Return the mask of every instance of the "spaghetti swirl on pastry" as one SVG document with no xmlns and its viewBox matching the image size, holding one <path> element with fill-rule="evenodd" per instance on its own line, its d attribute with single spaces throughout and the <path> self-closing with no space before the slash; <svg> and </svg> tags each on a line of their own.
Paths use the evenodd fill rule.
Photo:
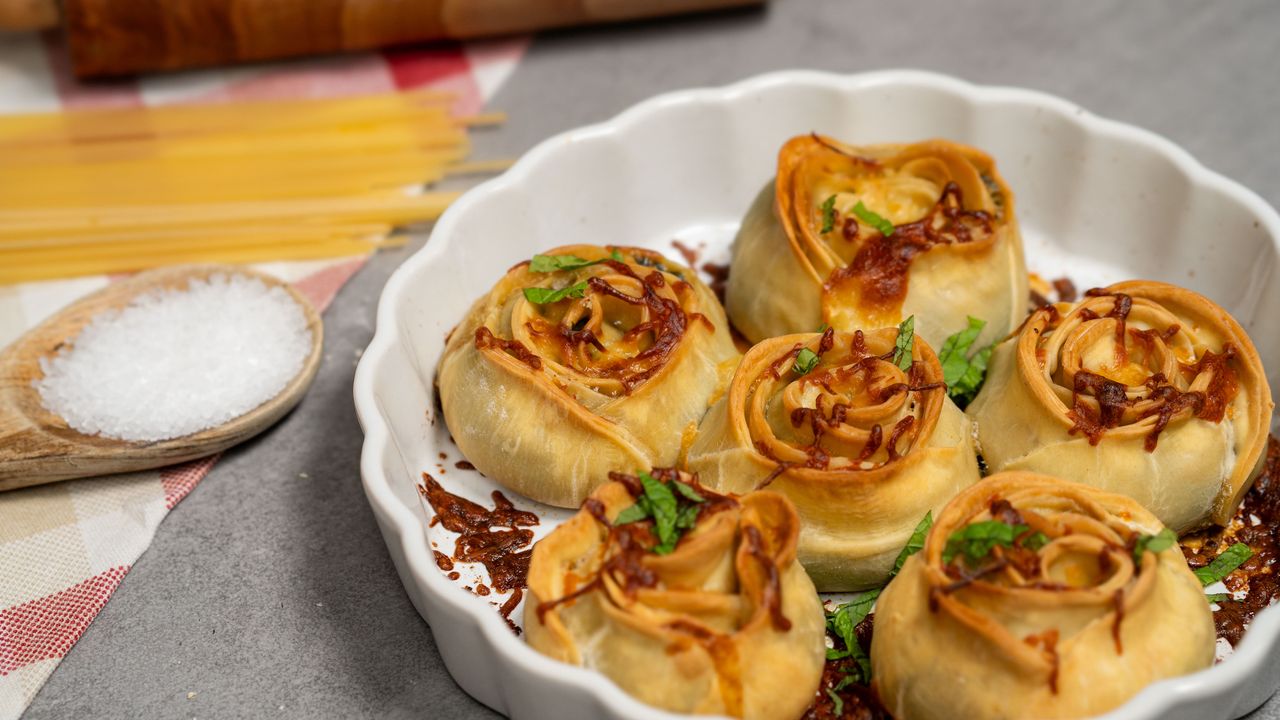
<svg viewBox="0 0 1280 720">
<path fill-rule="evenodd" d="M 800 523 L 790 502 L 774 492 L 757 492 L 738 498 L 713 494 L 690 477 L 670 469 L 637 476 L 617 475 L 588 499 L 579 513 L 535 545 L 529 575 L 529 596 L 525 608 L 526 637 L 531 646 L 554 659 L 598 670 L 641 701 L 672 711 L 760 719 L 799 717 L 817 690 L 825 657 L 823 608 L 812 584 L 794 557 Z M 687 529 L 676 543 L 664 538 L 674 521 Z M 688 520 L 675 520 L 659 517 L 668 511 Z M 634 508 L 651 502 L 648 515 Z"/>
<path fill-rule="evenodd" d="M 731 381 L 727 395 L 709 410 L 687 455 L 687 465 L 710 486 L 722 491 L 743 492 L 765 486 L 787 496 L 797 507 L 804 524 L 799 544 L 799 557 L 820 591 L 843 591 L 882 585 L 899 551 L 924 513 L 940 509 L 956 492 L 980 479 L 968 419 L 947 397 L 938 358 L 919 336 L 911 338 L 911 360 L 896 355 L 901 330 L 889 328 L 869 332 L 805 334 L 768 339 L 749 350 Z"/>
<path fill-rule="evenodd" d="M 447 424 L 461 451 L 479 471 L 534 500 L 575 508 L 607 473 L 615 468 L 674 463 L 679 452 L 682 432 L 704 414 L 708 399 L 737 358 L 724 315 L 710 290 L 689 271 L 650 251 L 632 248 L 605 248 L 583 245 L 560 248 L 513 267 L 471 310 L 449 339 L 439 369 L 439 391 Z"/>
<path fill-rule="evenodd" d="M 880 697 L 900 720 L 943 718 L 1085 717 L 1118 707 L 1150 683 L 1208 667 L 1214 659 L 1215 634 L 1211 611 L 1199 581 L 1187 566 L 1174 536 L 1134 500 L 1085 486 L 1023 471 L 995 474 L 957 496 L 936 519 L 921 552 L 911 557 L 877 600 L 870 657 Z"/>
<path fill-rule="evenodd" d="M 1021 318 L 1026 305 L 1027 282 L 1012 194 L 996 172 L 993 159 L 973 148 L 942 140 L 905 145 L 890 144 L 855 147 L 815 134 L 792 138 L 779 151 L 777 175 L 750 207 L 734 244 L 732 267 L 726 290 L 726 309 L 735 326 L 752 341 L 813 328 L 824 322 L 840 330 L 894 325 L 910 314 L 920 319 L 919 333 L 937 347 L 971 315 L 989 320 L 983 343 L 1005 335 Z"/>
<path fill-rule="evenodd" d="M 1017 333 L 994 351 L 984 386 L 968 411 L 978 424 L 981 451 L 992 470 L 1015 469 L 1047 473 L 1134 497 L 1177 532 L 1228 520 L 1262 466 L 1273 402 L 1260 359 L 1245 331 L 1222 308 L 1194 292 L 1158 282 L 1131 281 L 1092 291 L 1077 305 L 1046 306 L 1036 310 Z"/>
</svg>

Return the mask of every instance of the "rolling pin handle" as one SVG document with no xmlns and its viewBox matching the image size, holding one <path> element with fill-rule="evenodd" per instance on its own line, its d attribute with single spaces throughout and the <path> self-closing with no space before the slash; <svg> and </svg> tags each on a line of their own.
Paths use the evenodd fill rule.
<svg viewBox="0 0 1280 720">
<path fill-rule="evenodd" d="M 60 12 L 56 0 L 0 0 L 0 31 L 28 31 L 55 28 L 60 24 Z"/>
</svg>

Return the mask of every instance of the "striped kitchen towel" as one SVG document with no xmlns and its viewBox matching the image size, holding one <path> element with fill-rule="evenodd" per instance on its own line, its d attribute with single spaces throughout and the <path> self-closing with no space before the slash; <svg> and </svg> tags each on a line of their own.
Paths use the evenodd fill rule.
<svg viewBox="0 0 1280 720">
<path fill-rule="evenodd" d="M 165 469 L 75 481 L 0 493 L 0 720 L 18 718 L 147 547 L 165 515 L 205 477 L 218 458 L 212 457 Z M 460 113 L 478 111 L 512 71 L 527 45 L 527 39 L 360 54 L 290 63 L 184 73 L 100 86 L 81 86 L 69 77 L 62 50 L 51 36 L 0 36 L 0 113 L 44 111 L 67 107 L 99 107 L 227 100 L 327 97 L 429 87 L 455 92 Z M 64 305 L 111 282 L 110 276 L 0 287 L 0 348 Z M 366 260 L 358 259 L 261 264 L 255 267 L 291 282 L 322 310 Z"/>
</svg>

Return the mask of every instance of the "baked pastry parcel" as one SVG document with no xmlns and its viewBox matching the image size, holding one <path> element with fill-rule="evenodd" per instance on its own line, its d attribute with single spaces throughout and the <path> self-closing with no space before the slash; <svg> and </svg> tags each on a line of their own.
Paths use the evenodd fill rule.
<svg viewBox="0 0 1280 720">
<path fill-rule="evenodd" d="M 777 493 L 759 492 L 737 497 L 716 494 L 675 470 L 659 470 L 637 477 L 613 474 L 614 480 L 595 491 L 579 513 L 535 545 L 529 570 L 524 625 L 529 645 L 552 658 L 599 671 L 642 702 L 675 712 L 724 715 L 751 719 L 798 718 L 815 697 L 825 660 L 824 610 L 812 583 L 795 559 L 799 520 L 790 502 Z"/>
<path fill-rule="evenodd" d="M 899 720 L 942 718 L 1059 718 L 1094 716 L 1118 707 L 1150 683 L 1209 667 L 1214 660 L 1215 633 L 1211 610 L 1199 581 L 1187 566 L 1174 536 L 1150 513 L 1130 498 L 1033 473 L 1008 472 L 994 475 L 962 493 L 937 517 L 921 552 L 911 557 L 877 600 L 871 651 L 874 682 L 884 706 Z"/>
<path fill-rule="evenodd" d="M 1023 318 L 1028 294 L 1023 252 L 1011 193 L 995 169 L 994 161 L 979 150 L 940 139 L 920 143 L 854 146 L 814 134 L 792 138 L 779 151 L 776 179 L 764 188 L 746 214 L 734 244 L 725 301 L 728 315 L 741 333 L 754 342 L 781 335 L 812 330 L 825 323 L 840 330 L 891 326 L 914 314 L 919 335 L 938 348 L 948 335 L 966 328 L 968 315 L 987 321 L 981 344 L 1003 337 Z"/>
<path fill-rule="evenodd" d="M 732 378 L 728 392 L 709 409 L 687 454 L 686 466 L 716 490 L 741 493 L 765 486 L 790 498 L 802 518 L 799 558 L 821 592 L 879 587 L 887 578 L 896 557 L 922 516 L 941 509 L 956 493 L 980 479 L 969 419 L 948 399 L 937 355 L 917 334 L 908 339 L 898 327 L 864 332 L 843 333 L 834 331 L 783 336 L 763 341 L 749 350 Z M 898 346 L 911 349 L 907 357 Z"/>
<path fill-rule="evenodd" d="M 725 317 L 713 293 L 690 271 L 649 250 L 577 245 L 559 248 L 514 266 L 486 295 L 477 301 L 449 338 L 439 367 L 438 386 L 447 425 L 461 452 L 480 472 L 535 501 L 575 508 L 614 469 L 675 463 L 683 434 L 704 414 L 710 397 L 738 360 Z"/>
<path fill-rule="evenodd" d="M 984 386 L 967 410 L 977 423 L 982 454 L 992 471 L 1013 469 L 1043 472 L 1127 495 L 1138 501 L 1178 534 L 1211 523 L 1226 524 L 1262 467 L 1273 403 L 1261 361 L 1247 334 L 1225 310 L 1195 292 L 1158 282 L 1130 281 L 1091 291 L 1079 304 L 1042 307 L 1032 314 L 1017 333 L 994 349 Z"/>
</svg>

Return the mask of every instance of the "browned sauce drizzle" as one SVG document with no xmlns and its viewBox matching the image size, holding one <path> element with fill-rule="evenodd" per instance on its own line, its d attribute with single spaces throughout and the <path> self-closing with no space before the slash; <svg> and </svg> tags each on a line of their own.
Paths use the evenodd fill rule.
<svg viewBox="0 0 1280 720">
<path fill-rule="evenodd" d="M 1040 650 L 1050 664 L 1050 670 L 1048 678 L 1048 683 L 1052 694 L 1057 695 L 1059 687 L 1060 658 L 1056 647 L 1059 640 L 1059 633 L 1057 629 L 1050 629 L 1041 633 L 1027 636 L 1024 640 L 1025 643 Z"/>
<path fill-rule="evenodd" d="M 746 550 L 761 566 L 765 573 L 766 581 L 763 593 L 762 602 L 769 611 L 773 625 L 779 631 L 789 631 L 792 625 L 789 619 L 784 616 L 781 605 L 782 599 L 779 570 L 773 560 L 765 551 L 762 535 L 756 526 L 748 525 L 743 528 Z"/>
<path fill-rule="evenodd" d="M 725 292 L 729 275 L 729 266 L 726 264 L 719 264 L 708 262 L 701 266 L 702 271 L 706 273 L 712 280 L 707 284 L 723 305 L 725 300 Z"/>
<path fill-rule="evenodd" d="M 454 562 L 480 563 L 486 568 L 493 590 L 500 592 L 513 591 L 514 603 L 510 599 L 503 607 L 503 616 L 510 623 L 509 614 L 519 602 L 518 597 L 526 585 L 533 532 L 525 528 L 539 525 L 537 514 L 519 510 L 499 491 L 492 491 L 494 509 L 490 510 L 476 503 L 448 492 L 429 473 L 422 473 L 423 483 L 417 488 L 436 513 L 435 517 L 443 527 L 459 535 L 451 558 L 436 550 L 435 559 L 442 571 L 452 570 Z M 488 586 L 483 589 L 479 594 L 488 594 Z M 457 579 L 453 573 L 449 579 Z"/>
<path fill-rule="evenodd" d="M 537 370 L 542 368 L 542 360 L 520 342 L 513 340 L 503 340 L 493 335 L 489 328 L 482 326 L 475 331 L 475 346 L 481 350 L 492 348 L 499 349 L 509 354 L 532 369 Z"/>
<path fill-rule="evenodd" d="M 647 321 L 638 324 L 627 332 L 626 338 L 637 337 L 651 331 L 654 335 L 653 344 L 633 356 L 604 365 L 577 368 L 589 376 L 617 378 L 622 385 L 625 392 L 630 393 L 663 368 L 669 356 L 678 345 L 686 330 L 689 320 L 678 302 L 658 295 L 657 290 L 665 286 L 664 274 L 656 269 L 641 279 L 627 264 L 607 259 L 604 264 L 621 274 L 641 281 L 643 292 L 639 297 L 620 291 L 602 278 L 594 276 L 587 280 L 588 286 L 597 293 L 609 296 L 628 304 L 646 307 L 651 315 Z M 581 342 L 588 342 L 574 333 L 571 328 L 559 327 L 560 337 L 565 344 L 567 353 L 572 354 Z M 700 314 L 696 318 L 709 325 L 710 321 Z M 599 346 L 599 341 L 593 337 L 589 339 Z"/>
<path fill-rule="evenodd" d="M 867 237 L 848 265 L 833 272 L 826 282 L 828 288 L 852 278 L 861 290 L 859 296 L 863 304 L 881 307 L 899 306 L 907 294 L 908 273 L 913 258 L 937 245 L 968 243 L 984 239 L 993 232 L 992 217 L 984 211 L 964 210 L 961 189 L 951 181 L 945 187 L 939 199 L 926 215 L 918 221 L 896 226 L 888 237 L 876 231 Z"/>
<path fill-rule="evenodd" d="M 1161 373 L 1153 374 L 1145 384 L 1149 394 L 1141 400 L 1155 400 L 1158 404 L 1139 415 L 1139 420 L 1154 416 L 1156 420 L 1144 443 L 1146 452 L 1154 452 L 1158 445 L 1159 437 L 1174 416 L 1188 410 L 1196 417 L 1212 422 L 1220 422 L 1225 416 L 1226 408 L 1238 392 L 1238 378 L 1229 363 L 1237 355 L 1232 343 L 1226 343 L 1221 353 L 1206 351 L 1194 366 L 1181 366 L 1181 371 L 1191 379 L 1205 372 L 1212 373 L 1207 392 L 1181 392 Z M 1082 433 L 1093 446 L 1101 442 L 1105 431 L 1119 426 L 1126 410 L 1134 405 L 1139 399 L 1129 399 L 1125 385 L 1088 371 L 1079 371 L 1075 376 L 1072 391 L 1072 406 L 1067 415 L 1073 424 L 1068 434 Z M 1125 321 L 1132 307 L 1131 296 L 1115 293 L 1113 309 L 1105 316 L 1100 316 L 1085 307 L 1079 314 L 1085 321 L 1109 316 L 1117 321 L 1116 363 L 1128 362 Z M 1128 335 L 1149 348 L 1154 345 L 1154 338 L 1159 337 L 1168 342 L 1181 329 L 1175 323 L 1163 331 L 1128 329 Z M 1108 295 L 1105 291 L 1096 288 L 1087 291 L 1085 296 L 1096 297 Z M 1084 396 L 1091 396 L 1099 404 L 1096 409 L 1083 400 Z M 1050 327 L 1055 326 L 1059 319 L 1055 310 L 1050 316 Z"/>
<path fill-rule="evenodd" d="M 672 240 L 671 244 L 681 255 L 688 267 L 692 268 L 696 267 L 699 258 L 697 250 L 690 247 L 679 240 Z"/>
<path fill-rule="evenodd" d="M 1078 297 L 1078 292 L 1073 282 L 1068 277 L 1061 277 L 1051 281 L 1059 302 L 1075 302 Z"/>
<path fill-rule="evenodd" d="M 803 449 L 807 457 L 803 463 L 781 462 L 765 443 L 757 441 L 755 445 L 757 451 L 777 464 L 771 473 L 755 487 L 763 488 L 789 469 L 795 467 L 827 470 L 830 466 L 831 456 L 821 444 L 824 433 L 845 423 L 850 406 L 843 403 L 836 403 L 828 412 L 824 405 L 824 397 L 819 395 L 813 408 L 800 407 L 793 410 L 789 418 L 793 426 L 799 428 L 808 422 L 813 439 L 812 443 Z M 830 385 L 834 375 L 846 377 L 869 372 L 877 361 L 891 359 L 893 351 L 881 356 L 870 356 L 867 351 L 863 331 L 856 330 L 851 341 L 852 364 L 830 370 L 814 373 L 812 380 L 832 394 L 836 394 Z M 895 383 L 878 389 L 874 394 L 876 402 L 883 402 L 901 392 L 923 392 L 946 389 L 945 382 L 923 383 L 923 363 L 913 362 L 908 374 L 909 383 Z M 902 437 L 912 433 L 915 423 L 913 415 L 902 418 L 893 426 L 886 449 L 891 463 L 904 455 L 897 447 Z M 854 462 L 866 462 L 884 443 L 884 431 L 880 424 L 874 424 L 869 431 L 868 439 Z M 783 366 L 797 356 L 802 346 L 798 343 L 771 363 L 768 370 L 775 379 L 780 379 Z M 835 346 L 834 330 L 828 327 L 821 336 L 816 354 L 820 357 Z"/>
<path fill-rule="evenodd" d="M 602 260 L 600 264 L 620 274 L 641 281 L 642 295 L 633 296 L 618 289 L 599 276 L 589 277 L 586 282 L 593 292 L 612 297 L 626 304 L 647 307 L 650 318 L 627 331 L 623 339 L 630 340 L 651 332 L 655 336 L 650 346 L 634 355 L 605 364 L 574 365 L 576 370 L 590 377 L 615 378 L 621 383 L 624 392 L 629 394 L 662 369 L 683 336 L 690 321 L 700 322 L 711 330 L 715 329 L 709 318 L 701 313 L 686 315 L 678 301 L 660 296 L 656 291 L 666 286 L 663 272 L 668 272 L 655 258 L 660 256 L 632 250 L 636 262 L 658 268 L 641 277 L 626 263 L 611 259 Z M 588 345 L 602 352 L 607 348 L 589 329 L 579 329 L 564 323 L 556 325 L 539 320 L 526 326 L 533 335 L 548 337 L 559 343 L 566 357 L 577 357 L 579 348 Z M 542 369 L 542 359 L 518 341 L 498 339 L 488 328 L 483 326 L 476 331 L 475 344 L 478 349 L 498 348 L 535 370 Z M 679 295 L 690 291 L 692 287 L 681 279 L 672 284 L 672 289 Z"/>
<path fill-rule="evenodd" d="M 1124 604 L 1125 598 L 1125 593 L 1123 588 L 1118 588 L 1113 595 L 1112 601 L 1115 615 L 1112 626 L 1112 634 L 1117 655 L 1123 655 L 1123 647 L 1121 633 L 1121 627 L 1125 612 Z"/>
</svg>

